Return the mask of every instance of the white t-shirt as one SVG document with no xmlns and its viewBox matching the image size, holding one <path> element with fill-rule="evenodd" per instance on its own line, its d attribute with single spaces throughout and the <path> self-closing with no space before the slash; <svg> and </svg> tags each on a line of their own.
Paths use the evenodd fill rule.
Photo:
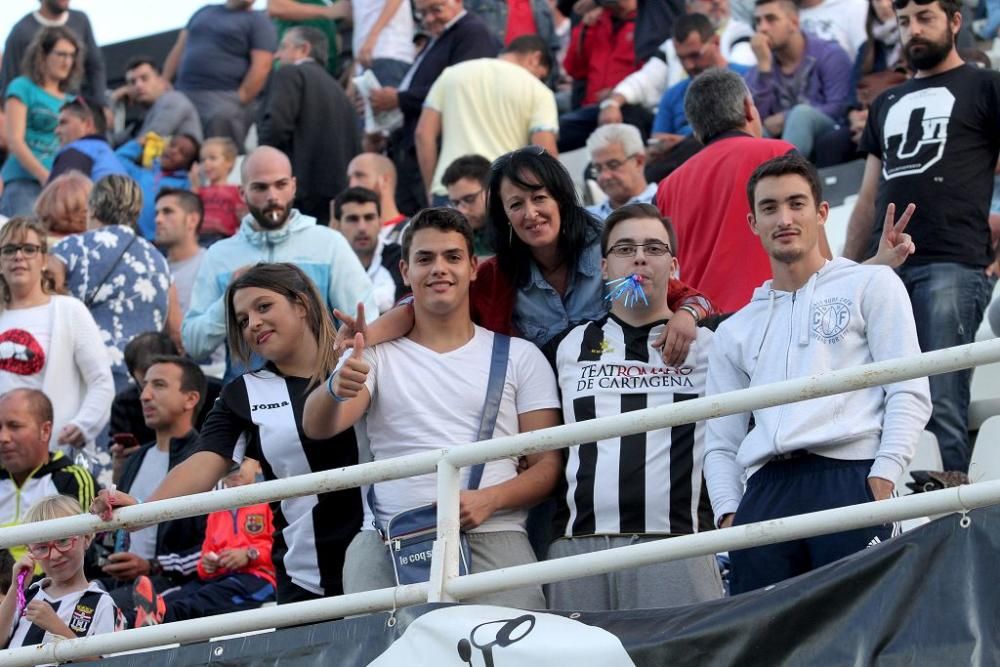
<svg viewBox="0 0 1000 667">
<path fill-rule="evenodd" d="M 48 304 L 22 309 L 4 309 L 0 314 L 0 393 L 19 388 L 42 389 L 43 383 L 45 362 L 48 356 L 51 337 L 53 314 L 53 306 L 51 300 Z"/>
<path fill-rule="evenodd" d="M 379 34 L 373 53 L 373 59 L 392 59 L 412 64 L 415 57 L 415 48 L 413 42 L 414 24 L 409 0 L 403 0 L 390 21 Z M 364 42 L 385 6 L 387 0 L 352 0 L 353 29 L 352 46 L 353 53 L 359 53 Z"/>
<path fill-rule="evenodd" d="M 476 437 L 486 395 L 494 334 L 476 325 L 474 337 L 462 347 L 447 353 L 437 353 L 405 337 L 365 350 L 365 358 L 372 365 L 366 384 L 372 399 L 365 421 L 372 454 L 376 461 L 472 442 Z M 541 409 L 556 409 L 560 407 L 554 374 L 541 352 L 525 340 L 512 338 L 505 382 L 494 438 L 519 433 L 518 415 Z M 396 513 L 436 501 L 436 473 L 378 483 L 375 487 L 376 508 L 381 526 Z M 524 531 L 527 510 L 496 512 L 473 532 Z M 517 475 L 517 458 L 489 462 L 485 467 L 480 488 L 492 487 Z M 372 528 L 372 518 L 366 502 L 364 528 Z M 463 485 L 467 484 L 469 467 L 462 470 Z"/>
<path fill-rule="evenodd" d="M 444 171 L 456 159 L 465 155 L 480 155 L 491 160 L 530 143 L 532 135 L 537 132 L 558 132 L 559 122 L 555 94 L 525 68 L 511 62 L 494 58 L 480 58 L 459 63 L 446 68 L 434 83 L 423 105 L 440 113 L 442 126 L 441 148 L 432 182 L 434 195 L 446 195 L 447 191 L 441 181 Z"/>
<path fill-rule="evenodd" d="M 154 445 L 146 452 L 135 478 L 128 492 L 142 503 L 162 482 L 168 473 L 169 459 L 169 451 L 161 451 Z M 152 559 L 156 554 L 157 524 L 132 533 L 131 544 L 129 551 L 147 560 Z"/>
<path fill-rule="evenodd" d="M 853 61 L 860 47 L 867 39 L 866 26 L 868 3 L 864 0 L 824 0 L 818 6 L 799 9 L 799 21 L 802 30 L 821 38 L 839 43 Z"/>
<path fill-rule="evenodd" d="M 113 632 L 122 629 L 118 623 L 117 609 L 110 595 L 102 589 L 98 583 L 92 581 L 85 590 L 70 593 L 59 598 L 53 598 L 48 595 L 45 588 L 40 588 L 33 599 L 49 602 L 55 609 L 57 615 L 72 631 L 86 627 L 86 636 Z M 34 625 L 22 616 L 17 623 L 8 648 L 18 648 L 24 645 L 26 636 Z M 81 605 L 80 600 L 88 592 L 101 593 L 95 608 Z M 36 643 L 46 644 L 52 642 L 56 638 L 46 631 L 41 641 Z M 47 578 L 33 585 L 38 586 L 45 583 Z"/>
</svg>

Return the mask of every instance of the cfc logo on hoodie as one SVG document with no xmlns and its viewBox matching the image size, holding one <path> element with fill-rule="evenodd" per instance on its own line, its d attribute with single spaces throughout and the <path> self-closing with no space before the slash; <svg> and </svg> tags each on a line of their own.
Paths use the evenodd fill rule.
<svg viewBox="0 0 1000 667">
<path fill-rule="evenodd" d="M 812 332 L 819 341 L 829 344 L 833 344 L 842 340 L 851 320 L 851 311 L 852 301 L 844 298 L 829 298 L 813 304 L 811 321 Z"/>
</svg>

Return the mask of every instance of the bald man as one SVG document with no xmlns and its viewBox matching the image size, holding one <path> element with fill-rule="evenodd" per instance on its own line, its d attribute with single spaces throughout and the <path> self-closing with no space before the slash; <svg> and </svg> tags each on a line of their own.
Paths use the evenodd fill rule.
<svg viewBox="0 0 1000 667">
<path fill-rule="evenodd" d="M 61 451 L 49 453 L 49 441 L 53 423 L 53 407 L 48 397 L 41 390 L 22 388 L 12 390 L 0 396 L 0 526 L 17 525 L 32 504 L 44 497 L 55 494 L 67 495 L 78 500 L 83 507 L 88 507 L 96 492 L 96 483 L 89 471 L 77 465 Z M 19 557 L 23 551 L 18 550 L 14 557 Z"/>
<path fill-rule="evenodd" d="M 197 359 L 208 355 L 225 340 L 225 315 L 224 292 L 230 281 L 248 267 L 260 262 L 292 262 L 304 270 L 313 280 L 330 307 L 353 313 L 361 301 L 372 318 L 378 313 L 371 282 L 364 268 L 343 236 L 292 207 L 296 192 L 296 183 L 289 160 L 282 152 L 270 147 L 260 147 L 248 155 L 241 167 L 241 192 L 249 210 L 235 236 L 216 242 L 206 251 L 192 291 L 191 304 L 182 325 L 182 336 L 186 352 Z M 226 382 L 240 374 L 243 370 L 230 364 L 225 377 Z"/>
<path fill-rule="evenodd" d="M 396 202 L 397 174 L 395 166 L 389 158 L 380 154 L 367 152 L 358 155 L 349 163 L 347 171 L 348 187 L 363 187 L 375 192 L 380 196 L 381 225 L 380 237 L 385 243 L 398 242 L 408 218 L 398 210 Z"/>
</svg>

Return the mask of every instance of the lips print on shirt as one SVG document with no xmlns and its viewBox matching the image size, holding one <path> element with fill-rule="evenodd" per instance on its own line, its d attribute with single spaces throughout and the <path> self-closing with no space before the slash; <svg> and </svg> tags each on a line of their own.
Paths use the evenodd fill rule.
<svg viewBox="0 0 1000 667">
<path fill-rule="evenodd" d="M 34 375 L 41 371 L 45 363 L 45 354 L 40 344 L 30 332 L 20 329 L 9 329 L 0 334 L 0 371 L 5 371 L 24 376 Z"/>
</svg>

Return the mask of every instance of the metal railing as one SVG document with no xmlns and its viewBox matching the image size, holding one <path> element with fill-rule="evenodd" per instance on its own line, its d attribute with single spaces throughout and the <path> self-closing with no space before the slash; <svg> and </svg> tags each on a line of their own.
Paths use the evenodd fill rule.
<svg viewBox="0 0 1000 667">
<path fill-rule="evenodd" d="M 427 601 L 452 601 L 509 589 L 624 569 L 651 563 L 680 559 L 875 525 L 887 522 L 977 508 L 1000 503 L 1000 480 L 690 535 L 654 542 L 469 575 L 458 576 L 458 559 L 460 468 L 477 463 L 524 455 L 794 402 L 1000 361 L 1000 338 L 914 356 L 844 369 L 641 411 L 349 467 L 123 508 L 108 522 L 89 514 L 0 529 L 0 548 L 125 527 L 130 528 L 232 508 L 343 489 L 437 471 L 438 527 L 430 582 L 216 616 L 209 625 L 198 619 L 0 652 L 0 665 L 30 665 L 208 639 L 218 636 L 315 622 L 347 615 L 387 610 Z"/>
</svg>

